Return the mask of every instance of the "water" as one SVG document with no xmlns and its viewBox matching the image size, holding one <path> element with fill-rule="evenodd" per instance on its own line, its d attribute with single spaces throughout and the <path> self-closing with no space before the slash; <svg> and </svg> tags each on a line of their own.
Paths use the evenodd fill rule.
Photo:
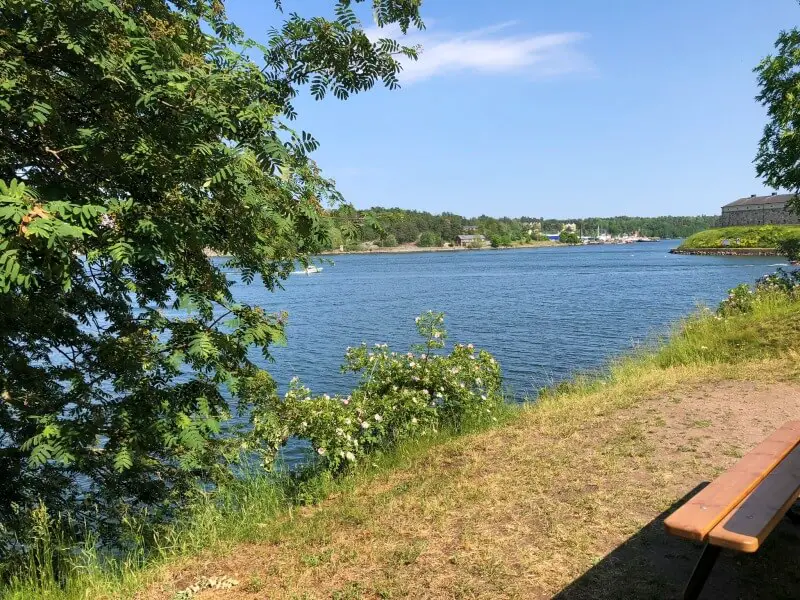
<svg viewBox="0 0 800 600">
<path fill-rule="evenodd" d="M 360 343 L 388 343 L 393 349 L 404 351 L 417 340 L 413 318 L 426 310 L 444 311 L 451 342 L 470 342 L 493 353 L 501 363 L 506 384 L 519 399 L 578 371 L 600 367 L 611 358 L 667 329 L 672 322 L 701 305 L 716 306 L 730 288 L 774 271 L 780 260 L 773 257 L 712 257 L 669 255 L 667 251 L 679 242 L 668 241 L 617 246 L 580 246 L 492 251 L 354 255 L 335 256 L 319 275 L 291 275 L 283 291 L 272 294 L 257 285 L 234 284 L 233 293 L 240 300 L 272 310 L 289 311 L 288 346 L 274 349 L 275 363 L 267 363 L 255 352 L 252 358 L 271 372 L 283 389 L 295 374 L 316 393 L 343 393 L 353 386 L 354 377 L 338 373 L 345 349 Z"/>
</svg>

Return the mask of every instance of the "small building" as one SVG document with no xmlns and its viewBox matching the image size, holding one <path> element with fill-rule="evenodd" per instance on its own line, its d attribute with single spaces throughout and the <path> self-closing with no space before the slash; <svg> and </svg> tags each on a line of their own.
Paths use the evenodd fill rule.
<svg viewBox="0 0 800 600">
<path fill-rule="evenodd" d="M 774 193 L 770 195 L 762 196 L 753 195 L 749 197 L 741 198 L 723 206 L 719 225 L 723 227 L 743 225 L 764 225 L 799 224 L 800 218 L 796 213 L 787 209 L 785 205 L 796 195 L 792 194 L 780 194 Z"/>
<path fill-rule="evenodd" d="M 479 234 L 475 235 L 471 234 L 464 234 L 456 236 L 454 245 L 458 247 L 468 247 L 473 246 L 478 244 L 483 245 L 485 244 L 485 237 Z"/>
<path fill-rule="evenodd" d="M 462 228 L 463 233 L 466 234 L 474 234 L 478 231 L 478 226 L 476 225 L 464 225 Z"/>
</svg>

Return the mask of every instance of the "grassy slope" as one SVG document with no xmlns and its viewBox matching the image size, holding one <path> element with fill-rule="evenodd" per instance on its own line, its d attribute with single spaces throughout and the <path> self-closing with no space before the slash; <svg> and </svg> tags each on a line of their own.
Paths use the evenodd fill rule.
<svg viewBox="0 0 800 600">
<path fill-rule="evenodd" d="M 711 425 L 734 421 L 734 415 L 704 413 L 706 396 L 726 385 L 798 380 L 797 353 L 800 348 L 800 304 L 774 298 L 759 305 L 753 314 L 720 320 L 709 314 L 692 319 L 657 352 L 617 361 L 602 377 L 582 377 L 545 395 L 538 404 L 513 412 L 503 424 L 489 431 L 418 441 L 337 483 L 323 482 L 306 493 L 331 494 L 319 507 L 287 509 L 285 496 L 270 482 L 255 479 L 234 491 L 226 508 L 204 506 L 173 537 L 162 540 L 163 556 L 142 569 L 132 562 L 114 575 L 98 570 L 89 556 L 89 568 L 74 571 L 66 588 L 18 581 L 8 598 L 90 598 L 128 596 L 145 586 L 138 598 L 167 600 L 203 576 L 235 575 L 241 584 L 215 597 L 224 598 L 442 598 L 549 597 L 562 590 L 564 597 L 659 597 L 679 590 L 697 550 L 690 543 L 666 539 L 654 518 L 693 486 L 730 463 L 763 435 L 761 431 L 705 448 L 702 434 L 716 431 Z M 798 575 L 791 570 L 772 576 L 800 546 L 794 545 L 789 552 L 772 551 L 768 561 L 749 566 L 721 567 L 721 573 L 746 587 L 723 591 L 748 594 L 747 577 L 760 583 L 765 576 L 758 568 L 772 569 L 766 591 L 774 597 L 790 597 L 800 589 Z M 730 402 L 747 400 L 739 388 L 731 388 Z M 751 410 L 744 404 L 744 419 L 767 409 Z M 700 411 L 689 418 L 675 409 Z"/>
<path fill-rule="evenodd" d="M 763 226 L 739 226 L 709 229 L 695 234 L 686 239 L 681 248 L 689 249 L 702 248 L 723 248 L 722 240 L 730 241 L 727 247 L 754 248 L 775 248 L 778 242 L 788 237 L 800 237 L 800 226 L 790 225 L 765 225 Z"/>
</svg>

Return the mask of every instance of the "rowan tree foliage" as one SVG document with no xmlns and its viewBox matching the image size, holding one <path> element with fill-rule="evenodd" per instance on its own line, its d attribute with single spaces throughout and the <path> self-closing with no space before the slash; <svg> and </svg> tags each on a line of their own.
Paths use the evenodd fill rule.
<svg viewBox="0 0 800 600">
<path fill-rule="evenodd" d="M 247 357 L 253 346 L 269 357 L 269 346 L 283 338 L 284 316 L 234 301 L 225 267 L 237 269 L 243 279 L 274 290 L 298 262 L 329 242 L 329 206 L 342 200 L 308 155 L 318 146 L 311 134 L 292 127 L 296 112 L 291 101 L 303 90 L 320 99 L 329 92 L 341 100 L 376 84 L 397 88 L 398 54 L 414 58 L 416 52 L 388 38 L 370 42 L 353 10 L 361 0 L 335 2 L 335 18 L 305 17 L 275 11 L 281 26 L 269 32 L 264 43 L 254 42 L 226 17 L 223 0 L 0 0 L 0 482 L 0 549 L 24 528 L 26 516 L 37 503 L 103 529 L 116 524 L 125 510 L 167 514 L 202 480 L 212 479 L 220 465 L 221 434 L 233 406 L 246 412 L 250 394 L 271 393 L 273 384 Z M 419 0 L 371 0 L 371 9 L 379 26 L 420 27 Z"/>
<path fill-rule="evenodd" d="M 776 189 L 785 189 L 797 194 L 800 190 L 800 30 L 795 28 L 780 33 L 775 45 L 776 53 L 765 58 L 756 68 L 760 90 L 756 98 L 767 109 L 768 121 L 764 129 L 755 161 L 757 173 L 770 186 Z M 789 203 L 790 209 L 800 213 L 800 200 L 796 195 Z"/>
</svg>

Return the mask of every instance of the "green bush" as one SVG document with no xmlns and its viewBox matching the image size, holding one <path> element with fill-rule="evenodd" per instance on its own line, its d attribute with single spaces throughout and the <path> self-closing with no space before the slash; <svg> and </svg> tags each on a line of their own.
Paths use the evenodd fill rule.
<svg viewBox="0 0 800 600">
<path fill-rule="evenodd" d="M 380 240 L 379 245 L 382 247 L 394 247 L 398 245 L 396 237 L 392 234 L 388 234 Z"/>
<path fill-rule="evenodd" d="M 495 248 L 502 247 L 510 247 L 513 243 L 509 235 L 495 235 L 490 237 L 490 243 L 491 247 Z"/>
<path fill-rule="evenodd" d="M 442 241 L 440 236 L 434 232 L 430 231 L 426 231 L 421 234 L 420 235 L 418 243 L 419 247 L 437 247 L 442 245 Z"/>
<path fill-rule="evenodd" d="M 417 318 L 417 328 L 424 341 L 406 353 L 392 352 L 386 344 L 377 344 L 371 348 L 364 344 L 347 350 L 343 371 L 361 373 L 361 381 L 348 396 L 314 395 L 295 378 L 284 397 L 268 396 L 258 403 L 254 416 L 253 447 L 260 449 L 266 462 L 271 462 L 275 453 L 290 437 L 309 440 L 314 450 L 317 468 L 335 472 L 377 451 L 386 450 L 404 439 L 432 434 L 443 428 L 456 429 L 494 419 L 502 405 L 500 364 L 487 352 L 475 350 L 472 345 L 455 345 L 449 354 L 436 354 L 443 348 L 446 336 L 442 314 L 430 312 Z"/>
</svg>

